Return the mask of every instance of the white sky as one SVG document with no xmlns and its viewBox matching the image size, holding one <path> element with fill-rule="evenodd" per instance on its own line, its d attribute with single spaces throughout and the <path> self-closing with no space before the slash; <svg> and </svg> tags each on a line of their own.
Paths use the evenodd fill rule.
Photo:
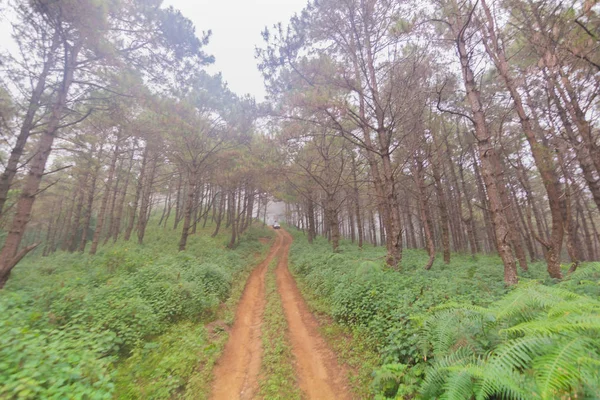
<svg viewBox="0 0 600 400">
<path fill-rule="evenodd" d="M 265 94 L 262 76 L 257 68 L 257 63 L 254 57 L 256 45 L 262 46 L 263 40 L 261 34 L 265 26 L 270 27 L 279 22 L 286 24 L 294 13 L 299 13 L 306 4 L 308 0 L 164 0 L 164 6 L 171 5 L 192 21 L 200 37 L 202 31 L 213 30 L 209 45 L 205 49 L 207 53 L 215 56 L 215 63 L 207 70 L 212 73 L 222 72 L 224 80 L 228 82 L 230 89 L 241 95 L 248 93 L 256 97 L 258 101 L 263 100 Z"/>
</svg>

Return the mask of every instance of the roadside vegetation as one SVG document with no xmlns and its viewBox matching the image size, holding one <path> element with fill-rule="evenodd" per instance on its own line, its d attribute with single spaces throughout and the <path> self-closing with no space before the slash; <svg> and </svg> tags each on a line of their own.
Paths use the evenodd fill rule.
<svg viewBox="0 0 600 400">
<path fill-rule="evenodd" d="M 258 241 L 260 237 L 272 237 L 270 231 L 259 226 L 250 228 L 234 250 L 226 249 L 228 233 L 212 238 L 207 231 L 191 236 L 187 251 L 178 253 L 174 251 L 178 236 L 176 232 L 159 228 L 149 229 L 146 244 L 140 245 L 124 242 L 103 247 L 96 256 L 58 252 L 48 257 L 30 257 L 16 268 L 0 299 L 0 358 L 1 362 L 0 397 L 25 399 L 78 397 L 94 399 L 109 398 L 115 394 L 120 398 L 168 398 L 183 393 L 191 375 L 207 375 L 200 384 L 195 378 L 195 386 L 206 386 L 211 367 L 219 353 L 224 339 L 223 330 L 215 326 L 208 330 L 204 325 L 224 315 L 219 306 L 231 296 L 232 287 L 243 286 L 247 272 L 268 245 Z M 240 288 L 234 290 L 239 300 Z"/>
<path fill-rule="evenodd" d="M 401 274 L 385 266 L 385 248 L 367 246 L 362 250 L 347 241 L 341 241 L 339 253 L 332 253 L 326 238 L 316 238 L 311 246 L 302 233 L 297 231 L 290 255 L 290 267 L 314 308 L 330 317 L 338 328 L 323 328 L 338 331 L 338 337 L 330 336 L 330 342 L 344 341 L 344 334 L 350 332 L 353 340 L 365 346 L 360 352 L 369 360 L 368 354 L 377 353 L 378 359 L 370 371 L 370 387 L 354 388 L 358 393 L 368 391 L 374 398 L 439 398 L 460 399 L 505 397 L 523 399 L 538 398 L 553 399 L 570 395 L 591 399 L 598 393 L 600 349 L 598 316 L 600 312 L 600 263 L 583 264 L 577 272 L 561 283 L 548 278 L 543 263 L 531 263 L 529 271 L 521 273 L 522 284 L 508 290 L 502 281 L 501 259 L 491 256 L 468 256 L 454 255 L 451 263 L 436 262 L 426 274 L 421 267 L 429 256 L 421 250 L 406 250 Z M 365 381 L 355 380 L 357 386 Z"/>
</svg>

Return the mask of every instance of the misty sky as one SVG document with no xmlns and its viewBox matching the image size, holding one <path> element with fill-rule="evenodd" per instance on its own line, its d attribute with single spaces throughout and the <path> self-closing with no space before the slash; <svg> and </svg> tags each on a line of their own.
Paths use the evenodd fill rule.
<svg viewBox="0 0 600 400">
<path fill-rule="evenodd" d="M 249 93 L 262 100 L 265 93 L 261 74 L 257 70 L 254 51 L 256 45 L 261 45 L 262 41 L 261 33 L 265 26 L 269 27 L 278 22 L 286 23 L 293 14 L 302 10 L 308 0 L 176 0 L 164 0 L 164 6 L 171 5 L 178 9 L 195 24 L 199 37 L 202 31 L 212 30 L 213 34 L 206 50 L 216 58 L 215 64 L 208 69 L 209 73 L 221 71 L 231 90 L 241 94 Z"/>
</svg>

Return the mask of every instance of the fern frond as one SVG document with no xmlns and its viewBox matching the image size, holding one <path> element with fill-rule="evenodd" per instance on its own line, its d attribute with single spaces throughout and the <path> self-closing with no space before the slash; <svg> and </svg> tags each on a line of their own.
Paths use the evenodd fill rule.
<svg viewBox="0 0 600 400">
<path fill-rule="evenodd" d="M 582 298 L 578 295 L 565 289 L 552 288 L 542 285 L 538 282 L 532 281 L 524 284 L 516 290 L 512 292 L 503 299 L 496 303 L 494 309 L 496 316 L 499 320 L 506 320 L 516 318 L 522 321 L 527 321 L 533 318 L 539 310 L 546 310 L 557 305 L 566 300 L 573 300 Z"/>
<path fill-rule="evenodd" d="M 583 298 L 572 301 L 565 301 L 560 303 L 553 307 L 548 310 L 548 316 L 551 318 L 567 314 L 600 314 L 600 302 L 594 300 L 590 298 Z"/>
<path fill-rule="evenodd" d="M 477 394 L 477 400 L 487 400 L 494 397 L 499 397 L 503 399 L 518 400 L 527 400 L 531 399 L 532 390 L 526 390 L 527 387 L 532 385 L 527 383 L 523 376 L 514 370 L 505 370 L 491 369 L 486 365 L 484 371 L 484 375 Z"/>
<path fill-rule="evenodd" d="M 430 309 L 431 312 L 436 312 L 451 309 L 459 309 L 473 311 L 477 313 L 484 314 L 488 314 L 491 312 L 487 308 L 466 303 L 451 302 L 447 302 L 440 305 L 435 306 Z"/>
<path fill-rule="evenodd" d="M 489 356 L 486 368 L 490 375 L 505 375 L 514 370 L 521 371 L 527 369 L 530 364 L 535 357 L 543 353 L 544 350 L 553 343 L 551 339 L 547 337 L 541 337 L 535 336 L 516 339 L 511 340 L 502 344 Z"/>
<path fill-rule="evenodd" d="M 591 315 L 587 314 L 581 315 L 571 315 L 567 314 L 560 318 L 539 320 L 522 323 L 512 327 L 503 329 L 500 332 L 501 334 L 516 335 L 514 334 L 527 335 L 537 334 L 546 336 L 568 332 L 600 332 L 600 315 Z"/>
<path fill-rule="evenodd" d="M 579 268 L 565 280 L 558 285 L 562 286 L 569 286 L 578 283 L 582 281 L 598 281 L 600 278 L 600 264 L 596 263 L 588 265 L 584 268 Z"/>
<path fill-rule="evenodd" d="M 542 399 L 552 399 L 557 397 L 561 394 L 568 394 L 578 387 L 582 381 L 582 368 L 587 368 L 578 361 L 586 358 L 587 354 L 593 351 L 593 346 L 590 342 L 589 338 L 574 336 L 561 341 L 555 341 L 545 354 L 535 359 L 533 365 L 537 386 Z"/>
<path fill-rule="evenodd" d="M 477 378 L 473 375 L 473 371 L 480 372 L 475 368 L 470 368 L 466 367 L 450 373 L 444 385 L 444 394 L 440 396 L 440 400 L 460 400 L 471 399 L 475 394 L 474 383 Z"/>
<path fill-rule="evenodd" d="M 451 369 L 461 368 L 471 364 L 472 365 L 476 365 L 481 364 L 481 360 L 474 356 L 472 352 L 465 348 L 460 348 L 455 352 L 445 357 L 440 358 L 427 372 L 420 391 L 423 398 L 427 399 L 439 397 L 440 393 L 443 393 L 444 386 Z"/>
<path fill-rule="evenodd" d="M 458 342 L 463 339 L 463 345 L 468 345 L 472 344 L 469 338 L 481 332 L 487 319 L 485 314 L 482 314 L 477 311 L 462 309 L 448 309 L 434 314 L 425 321 L 423 328 L 424 337 L 433 345 L 434 353 L 438 355 L 447 353 L 451 348 L 455 347 Z"/>
</svg>

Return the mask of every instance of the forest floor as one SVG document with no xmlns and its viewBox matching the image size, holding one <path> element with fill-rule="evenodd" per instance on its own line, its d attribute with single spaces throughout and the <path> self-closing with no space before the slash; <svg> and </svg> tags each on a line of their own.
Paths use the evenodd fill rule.
<svg viewBox="0 0 600 400">
<path fill-rule="evenodd" d="M 211 398 L 216 400 L 249 399 L 260 398 L 261 385 L 269 381 L 261 367 L 266 361 L 262 335 L 269 327 L 264 325 L 269 322 L 265 318 L 265 306 L 275 300 L 280 301 L 287 325 L 285 335 L 291 347 L 293 358 L 286 360 L 293 363 L 294 376 L 293 383 L 303 392 L 303 398 L 314 399 L 351 399 L 349 392 L 345 369 L 339 365 L 336 356 L 319 333 L 319 324 L 307 306 L 288 268 L 288 256 L 293 237 L 284 230 L 279 230 L 275 241 L 267 256 L 255 269 L 249 278 L 235 315 L 235 320 L 223 353 L 215 366 Z M 269 274 L 274 274 L 277 290 L 268 290 Z M 276 268 L 272 269 L 268 266 L 276 261 Z M 280 299 L 271 299 L 270 296 L 278 296 Z"/>
</svg>

